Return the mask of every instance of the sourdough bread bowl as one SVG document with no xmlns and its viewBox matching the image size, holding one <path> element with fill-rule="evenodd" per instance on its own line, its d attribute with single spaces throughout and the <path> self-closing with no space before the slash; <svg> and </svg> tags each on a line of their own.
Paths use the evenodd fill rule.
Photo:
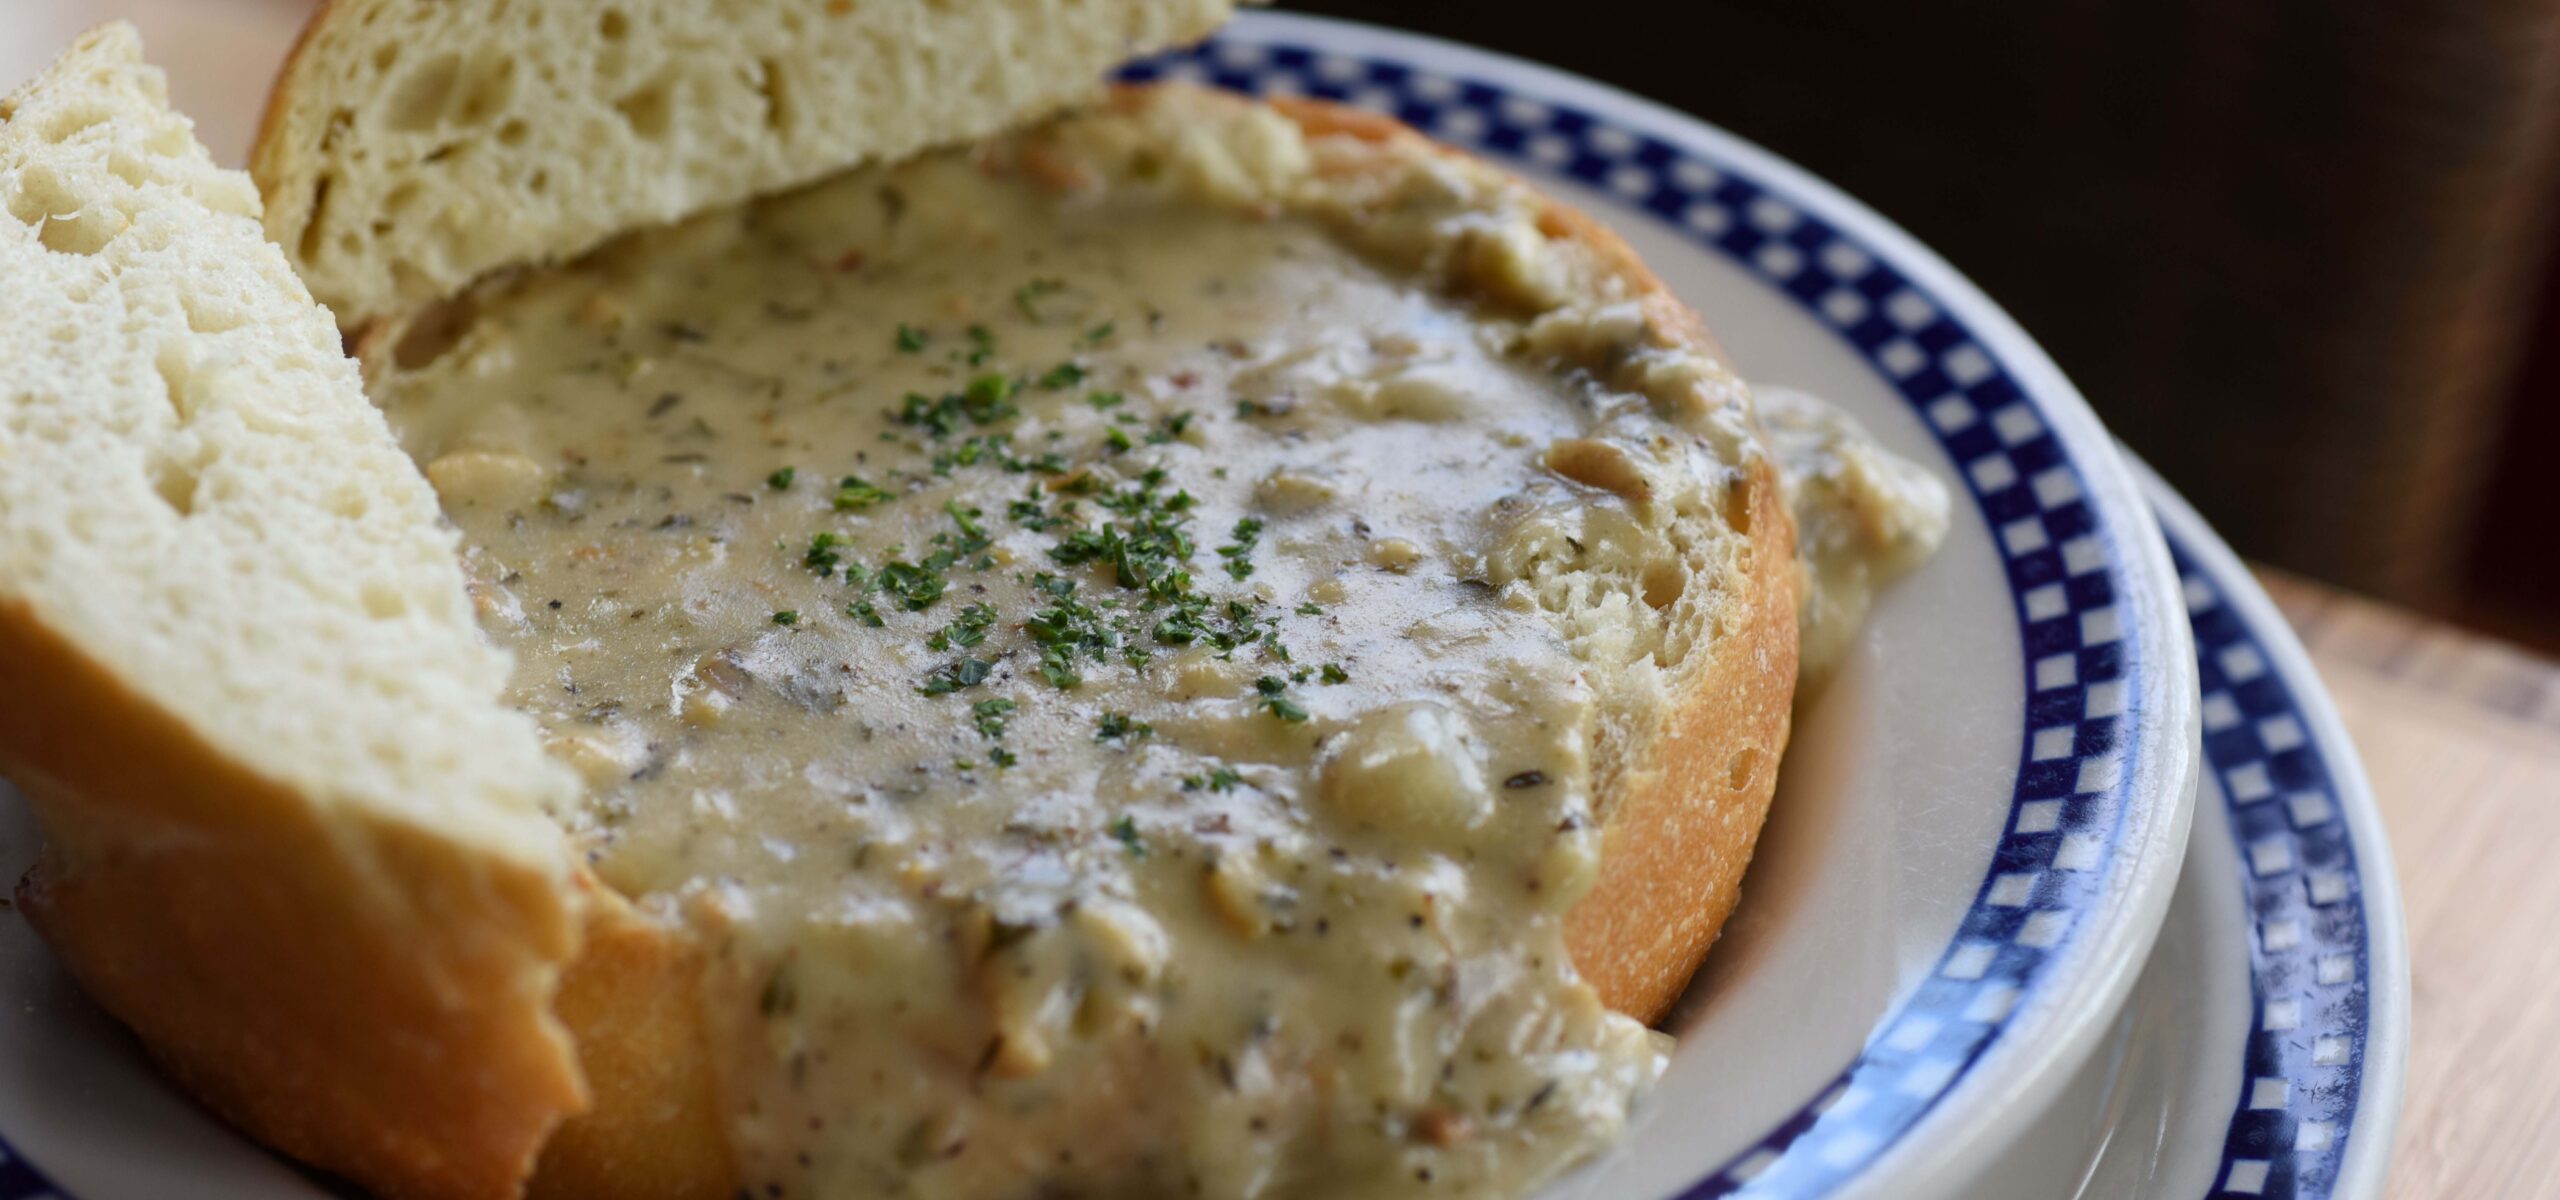
<svg viewBox="0 0 2560 1200">
<path fill-rule="evenodd" d="M 1722 354 L 1613 236 L 1506 177 L 1367 114 L 1182 91 L 1126 91 L 1059 121 L 1003 132 L 1079 94 L 1130 46 L 1200 33 L 1216 13 L 1159 6 L 788 6 L 728 24 L 667 5 L 341 5 L 320 15 L 280 85 L 256 159 L 266 210 L 188 143 L 123 31 L 92 34 L 1 126 L 24 311 L 59 313 L 8 367 L 51 470 L 6 484 L 16 696 L 0 747 L 51 839 L 23 899 L 77 976 L 197 1094 L 272 1145 L 391 1195 L 1078 1194 L 1401 1195 L 1431 1183 L 1517 1192 L 1606 1142 L 1656 1064 L 1647 1033 L 1730 912 L 1785 742 L 1803 573 L 1778 473 Z M 1007 71 L 909 72 L 889 91 L 827 58 L 889 44 L 972 64 L 992 43 Z M 1847 540 L 1892 559 L 1929 540 L 1925 505 L 1872 505 Z M 791 742 L 792 780 L 741 779 L 745 731 Z M 812 321 L 867 353 L 797 361 L 780 328 Z M 359 338 L 375 410 L 311 294 Z M 858 780 L 807 771 L 859 727 Z M 592 690 L 655 681 L 658 697 L 605 710 Z M 1360 1067 L 1362 1033 L 1404 1046 L 1391 1070 Z M 1131 39 L 1038 37 L 1045 19 Z M 604 618 L 649 626 L 649 663 Z M 899 167 L 845 168 L 970 139 Z"/>
</svg>

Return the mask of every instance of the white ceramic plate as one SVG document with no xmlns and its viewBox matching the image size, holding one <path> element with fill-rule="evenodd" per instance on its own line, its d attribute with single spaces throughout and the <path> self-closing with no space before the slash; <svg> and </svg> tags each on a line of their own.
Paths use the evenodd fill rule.
<svg viewBox="0 0 2560 1200">
<path fill-rule="evenodd" d="M 1888 598 L 1845 672 L 1804 715 L 1743 909 L 1675 1020 L 1683 1045 L 1642 1127 L 1624 1150 L 1555 1190 L 1558 1197 L 1923 1196 L 1966 1192 L 2069 1087 L 2095 1048 L 2121 1038 L 2116 1018 L 2167 912 L 2187 843 L 2197 755 L 2196 667 L 2173 567 L 2137 485 L 2070 385 L 1999 310 L 1906 235 L 1802 172 L 1695 121 L 1570 77 L 1457 47 L 1350 25 L 1256 13 L 1206 49 L 1142 69 L 1369 103 L 1541 178 L 1618 227 L 1708 320 L 1754 378 L 1801 387 L 1844 403 L 1894 447 L 1936 467 L 1959 495 L 1956 526 L 1941 557 Z M 133 1050 L 63 984 L 21 924 L 0 932 L 0 1130 L 16 1160 L 0 1169 L 0 1195 L 304 1197 L 314 1187 L 227 1133 L 159 1084 Z M 0 837 L 0 870 L 22 865 L 33 842 L 22 821 Z"/>
</svg>

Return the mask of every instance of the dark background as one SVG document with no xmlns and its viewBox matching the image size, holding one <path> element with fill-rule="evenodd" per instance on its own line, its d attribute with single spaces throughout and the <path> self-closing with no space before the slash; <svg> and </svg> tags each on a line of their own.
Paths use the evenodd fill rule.
<svg viewBox="0 0 2560 1200">
<path fill-rule="evenodd" d="M 2378 3 L 2266 0 L 2000 0 L 1922 5 L 1754 0 L 1699 3 L 1289 0 L 1280 6 L 1435 33 L 1559 66 L 1673 105 L 1758 142 L 1832 180 L 1931 244 L 2011 311 L 2078 383 L 2111 426 L 2192 500 L 2244 554 L 2552 648 L 2560 641 L 2560 352 L 2560 273 L 2552 270 L 2551 167 L 2560 148 L 2560 0 Z"/>
</svg>

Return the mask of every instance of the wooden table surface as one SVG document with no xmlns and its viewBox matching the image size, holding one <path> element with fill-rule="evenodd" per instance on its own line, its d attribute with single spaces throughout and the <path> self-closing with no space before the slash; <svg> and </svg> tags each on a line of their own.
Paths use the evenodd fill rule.
<svg viewBox="0 0 2560 1200">
<path fill-rule="evenodd" d="M 2277 572 L 2260 575 L 2301 635 L 2329 686 L 2371 778 L 2390 837 L 2404 897 L 2414 985 L 2407 1094 L 2388 1196 L 2416 1200 L 2480 1200 L 2560 1196 L 2560 931 L 2560 873 L 2551 858 L 2560 847 L 2560 665 Z"/>
</svg>

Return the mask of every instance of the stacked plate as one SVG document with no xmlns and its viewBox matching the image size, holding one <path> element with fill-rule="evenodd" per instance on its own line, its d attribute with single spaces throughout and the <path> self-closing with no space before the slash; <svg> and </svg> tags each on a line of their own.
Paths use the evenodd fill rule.
<svg viewBox="0 0 2560 1200">
<path fill-rule="evenodd" d="M 1681 1047 L 1642 1127 L 1621 1151 L 1553 1190 L 1553 1197 L 2379 1196 L 2398 1108 L 2408 997 L 2399 908 L 2379 824 L 2353 753 L 2300 649 L 2249 576 L 2192 511 L 2118 451 L 2067 381 L 2000 310 L 1910 237 L 1814 178 L 1698 121 L 1541 67 L 1362 26 L 1256 13 L 1202 49 L 1132 68 L 1134 77 L 1189 77 L 1248 91 L 1309 93 L 1377 108 L 1536 178 L 1615 226 L 1700 311 L 1753 379 L 1830 397 L 1966 496 L 1941 557 L 1889 596 L 1842 675 L 1803 705 L 1779 800 L 1735 922 L 1672 1021 Z M 0 926 L 0 1197 L 299 1197 L 325 1194 L 172 1094 L 57 974 L 32 936 L 14 919 Z M 22 868 L 35 842 L 13 800 L 0 827 L 0 871 Z"/>
</svg>

